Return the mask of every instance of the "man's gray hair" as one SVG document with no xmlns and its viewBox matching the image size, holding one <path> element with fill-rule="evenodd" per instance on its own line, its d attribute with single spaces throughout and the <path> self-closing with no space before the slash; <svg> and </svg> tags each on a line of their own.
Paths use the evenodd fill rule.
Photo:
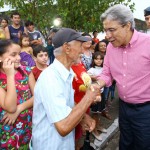
<svg viewBox="0 0 150 150">
<path fill-rule="evenodd" d="M 127 7 L 126 6 L 121 4 L 116 4 L 118 5 L 115 5 L 111 7 L 110 7 L 102 14 L 100 18 L 102 22 L 106 19 L 112 20 L 114 21 L 118 21 L 120 24 L 124 25 L 128 23 L 129 21 L 131 24 L 131 29 L 132 31 L 135 27 L 135 23 L 132 11 Z"/>
<path fill-rule="evenodd" d="M 62 47 L 59 47 L 55 49 L 54 52 L 54 56 L 56 57 L 62 54 Z"/>
</svg>

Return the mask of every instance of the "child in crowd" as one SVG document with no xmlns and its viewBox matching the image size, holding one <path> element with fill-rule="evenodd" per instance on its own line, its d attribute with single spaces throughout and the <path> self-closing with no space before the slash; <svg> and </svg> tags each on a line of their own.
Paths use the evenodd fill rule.
<svg viewBox="0 0 150 150">
<path fill-rule="evenodd" d="M 46 68 L 47 68 L 48 54 L 48 52 L 46 48 L 41 45 L 36 46 L 33 50 L 33 54 L 35 58 L 35 61 L 36 65 L 33 69 L 32 71 L 36 80 L 37 80 L 41 72 Z"/>
<path fill-rule="evenodd" d="M 95 48 L 95 52 L 99 51 L 101 54 L 102 55 L 105 57 L 106 53 L 107 46 L 108 44 L 108 40 L 104 39 L 102 40 L 97 44 Z M 107 106 L 108 106 L 110 102 L 109 103 L 108 97 L 109 99 L 109 87 L 104 87 L 104 98 L 106 102 Z M 110 119 L 112 118 L 108 115 L 109 114 L 104 112 L 102 113 L 106 118 Z M 108 107 L 107 108 L 108 110 Z"/>
<path fill-rule="evenodd" d="M 105 101 L 103 91 L 103 89 L 101 89 L 101 93 L 102 97 L 101 102 L 98 102 L 92 105 L 91 108 L 92 115 L 96 122 L 96 127 L 92 133 L 96 139 L 101 141 L 102 139 L 98 131 L 105 132 L 107 132 L 106 129 L 105 129 L 101 127 L 100 126 L 99 114 L 105 109 Z M 91 78 L 93 82 L 97 80 L 97 76 L 101 74 L 102 72 L 102 67 L 104 56 L 100 54 L 102 53 L 99 52 L 95 52 L 93 55 L 92 59 L 92 63 L 91 67 L 93 68 L 91 68 L 87 71 Z"/>
<path fill-rule="evenodd" d="M 35 80 L 30 68 L 26 66 L 21 66 L 20 63 L 20 53 L 21 49 L 19 45 L 13 43 L 12 41 L 8 40 L 0 40 L 0 96 L 0 131 L 1 129 L 0 138 L 0 147 L 2 150 L 19 149 L 28 150 L 29 148 L 29 144 L 31 137 L 32 117 L 33 97 L 33 93 L 35 82 Z"/>
<path fill-rule="evenodd" d="M 8 25 L 8 19 L 4 18 L 2 18 L 1 21 L 1 26 L 5 31 L 5 27 L 9 26 Z"/>
<path fill-rule="evenodd" d="M 93 30 L 93 39 L 92 40 L 96 43 L 100 42 L 99 41 L 98 37 L 97 39 L 98 33 L 99 32 L 95 30 L 94 32 Z"/>
<path fill-rule="evenodd" d="M 54 52 L 54 46 L 52 44 L 52 38 L 50 36 L 47 41 L 47 47 L 46 48 L 48 49 L 49 63 L 49 64 L 53 63 L 54 59 L 55 59 Z"/>
<path fill-rule="evenodd" d="M 0 39 L 6 39 L 5 31 L 5 27 L 9 26 L 8 25 L 8 20 L 4 18 L 1 19 L 0 30 Z"/>
<path fill-rule="evenodd" d="M 33 67 L 35 66 L 35 62 L 33 58 L 33 51 L 32 47 L 29 46 L 30 42 L 29 40 L 29 36 L 25 34 L 24 33 L 21 37 L 20 41 L 21 51 L 20 55 L 21 57 L 21 63 L 32 68 Z"/>
</svg>

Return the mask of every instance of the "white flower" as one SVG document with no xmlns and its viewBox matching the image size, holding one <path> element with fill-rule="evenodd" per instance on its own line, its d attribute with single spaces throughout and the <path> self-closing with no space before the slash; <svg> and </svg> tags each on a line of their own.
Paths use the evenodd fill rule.
<svg viewBox="0 0 150 150">
<path fill-rule="evenodd" d="M 20 123 L 16 124 L 16 128 L 21 128 L 23 124 L 24 123 L 18 122 Z"/>
</svg>

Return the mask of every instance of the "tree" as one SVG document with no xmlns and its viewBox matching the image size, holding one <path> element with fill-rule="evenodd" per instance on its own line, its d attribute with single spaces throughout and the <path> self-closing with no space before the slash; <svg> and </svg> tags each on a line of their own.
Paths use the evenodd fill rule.
<svg viewBox="0 0 150 150">
<path fill-rule="evenodd" d="M 54 11 L 53 8 L 54 10 L 53 0 L 5 0 L 5 2 L 5 4 L 10 6 L 20 13 L 23 21 L 24 22 L 28 20 L 32 20 L 38 29 L 39 30 L 40 30 L 46 38 L 47 35 L 47 27 L 51 27 L 53 23 L 52 22 L 53 15 Z M 4 6 L 3 0 L 0 0 L 0 6 L 2 7 Z M 7 13 L 10 17 L 11 12 L 12 11 L 7 12 Z"/>
<path fill-rule="evenodd" d="M 81 30 L 88 31 L 86 32 L 92 31 L 98 29 L 96 30 L 102 31 L 102 24 L 100 21 L 100 15 L 109 7 L 115 4 L 123 3 L 131 8 L 131 10 L 134 10 L 134 3 L 131 3 L 131 0 L 124 2 L 125 0 L 85 0 L 57 0 L 57 14 L 59 14 L 62 18 L 63 22 L 63 26 L 65 26 L 76 29 Z"/>
<path fill-rule="evenodd" d="M 16 9 L 21 15 L 23 20 L 31 20 L 35 23 L 37 28 L 46 36 L 47 34 L 47 29 L 49 29 L 52 25 L 53 27 L 53 21 L 56 17 L 60 17 L 62 21 L 62 26 L 71 28 L 83 31 L 87 31 L 87 32 L 91 31 L 96 30 L 102 31 L 102 25 L 100 21 L 100 16 L 108 7 L 113 5 L 115 4 L 122 3 L 129 6 L 133 11 L 134 9 L 134 3 L 131 3 L 131 0 L 80 0 L 5 0 L 5 4 L 9 5 Z M 0 0 L 0 7 L 4 6 L 4 0 Z"/>
</svg>

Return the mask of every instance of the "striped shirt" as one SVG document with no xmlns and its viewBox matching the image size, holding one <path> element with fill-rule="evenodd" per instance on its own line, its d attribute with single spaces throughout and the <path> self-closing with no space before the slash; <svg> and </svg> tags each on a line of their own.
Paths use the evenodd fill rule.
<svg viewBox="0 0 150 150">
<path fill-rule="evenodd" d="M 74 74 L 72 70 L 68 71 L 57 59 L 55 59 L 53 64 L 48 67 L 43 71 L 38 79 L 38 80 L 35 87 L 34 95 L 33 118 L 33 129 L 32 133 L 33 145 L 33 150 L 74 150 L 74 131 L 70 132 L 67 136 L 63 137 L 58 133 L 55 127 L 54 123 L 59 121 L 67 117 L 70 113 L 71 112 L 74 105 L 74 95 L 72 87 L 72 83 L 73 77 Z"/>
<path fill-rule="evenodd" d="M 135 104 L 139 103 L 143 103 L 149 101 L 150 101 L 150 36 L 146 34 L 138 32 L 135 29 L 134 32 L 130 42 L 129 43 L 126 47 L 115 47 L 110 43 L 107 48 L 106 57 L 105 55 L 103 70 L 102 74 L 99 75 L 99 79 L 100 79 L 104 80 L 107 86 L 110 86 L 113 78 L 114 80 L 115 78 L 119 96 L 122 100 L 126 102 Z"/>
</svg>

